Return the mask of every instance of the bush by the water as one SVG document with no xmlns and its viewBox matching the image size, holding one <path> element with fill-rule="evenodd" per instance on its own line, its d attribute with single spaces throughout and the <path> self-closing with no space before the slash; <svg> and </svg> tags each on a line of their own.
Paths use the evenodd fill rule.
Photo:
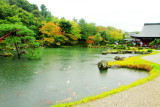
<svg viewBox="0 0 160 107">
<path fill-rule="evenodd" d="M 151 53 L 152 52 L 154 51 L 151 49 L 146 50 Z"/>
</svg>

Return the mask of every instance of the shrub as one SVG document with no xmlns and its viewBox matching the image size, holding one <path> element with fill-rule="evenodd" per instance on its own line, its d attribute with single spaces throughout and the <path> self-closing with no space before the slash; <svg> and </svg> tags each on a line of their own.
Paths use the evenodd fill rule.
<svg viewBox="0 0 160 107">
<path fill-rule="evenodd" d="M 106 47 L 110 47 L 110 44 L 106 44 Z"/>
<path fill-rule="evenodd" d="M 126 49 L 129 50 L 131 49 L 130 46 L 127 46 Z"/>
<path fill-rule="evenodd" d="M 152 49 L 148 49 L 147 52 L 153 52 L 153 50 Z"/>
<path fill-rule="evenodd" d="M 120 49 L 125 49 L 127 48 L 123 45 L 119 45 L 115 48 Z"/>
<path fill-rule="evenodd" d="M 138 51 L 139 50 L 145 49 L 142 47 L 138 47 Z"/>
<path fill-rule="evenodd" d="M 126 45 L 132 47 L 134 46 L 134 44 L 130 42 Z"/>
</svg>

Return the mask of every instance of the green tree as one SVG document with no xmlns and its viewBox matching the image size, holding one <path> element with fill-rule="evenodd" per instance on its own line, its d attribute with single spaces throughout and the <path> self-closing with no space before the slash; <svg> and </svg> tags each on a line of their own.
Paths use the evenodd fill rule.
<svg viewBox="0 0 160 107">
<path fill-rule="evenodd" d="M 34 40 L 36 39 L 32 36 L 36 34 L 31 30 L 29 29 L 25 26 L 13 24 L 0 24 L 0 32 L 1 40 L 5 39 L 7 46 L 9 46 L 9 48 L 14 47 L 13 49 L 15 49 L 17 53 L 18 58 L 20 59 L 22 55 L 26 57 L 31 59 L 35 59 L 40 58 L 41 54 L 41 49 L 39 43 Z"/>
<path fill-rule="evenodd" d="M 84 19 L 80 19 L 78 24 L 79 24 L 81 30 L 82 38 L 83 39 L 87 39 L 89 36 L 97 34 L 96 33 L 96 25 L 93 23 L 87 23 Z"/>
<path fill-rule="evenodd" d="M 100 33 L 97 33 L 94 37 L 94 42 L 98 45 L 100 45 L 100 42 L 104 39 L 102 38 Z"/>
<path fill-rule="evenodd" d="M 149 43 L 150 46 L 154 46 L 156 48 L 160 48 L 160 39 L 156 39 Z"/>
<path fill-rule="evenodd" d="M 1 2 L 0 3 L 0 24 L 20 24 L 26 26 L 30 29 L 34 30 L 38 36 L 40 34 L 39 31 L 39 27 L 41 27 L 42 17 L 38 16 L 40 14 L 38 14 L 36 18 L 32 13 L 26 11 L 21 8 L 20 8 L 15 5 L 9 5 L 9 3 Z"/>
<path fill-rule="evenodd" d="M 72 21 L 70 22 L 72 26 L 71 27 L 70 34 L 64 34 L 68 39 L 67 38 L 66 44 L 71 45 L 77 44 L 78 42 L 78 41 L 81 37 L 80 30 L 81 32 L 80 28 L 76 22 Z"/>
<path fill-rule="evenodd" d="M 71 32 L 72 24 L 70 22 L 65 19 L 61 19 L 59 23 L 59 25 L 61 28 L 63 33 L 66 34 L 64 33 L 70 34 Z"/>
<path fill-rule="evenodd" d="M 26 11 L 28 12 L 32 12 L 34 10 L 38 10 L 38 6 L 34 4 L 30 4 L 27 0 L 5 0 L 11 5 L 15 5 L 20 8 L 21 8 Z"/>
<path fill-rule="evenodd" d="M 44 18 L 46 18 L 47 14 L 47 9 L 45 5 L 43 3 L 40 7 L 41 9 L 41 13 Z"/>
</svg>

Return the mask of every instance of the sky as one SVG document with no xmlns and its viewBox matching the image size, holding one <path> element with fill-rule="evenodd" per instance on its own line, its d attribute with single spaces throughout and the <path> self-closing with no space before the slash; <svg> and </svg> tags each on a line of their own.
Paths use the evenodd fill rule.
<svg viewBox="0 0 160 107">
<path fill-rule="evenodd" d="M 51 12 L 53 16 L 60 17 L 58 18 L 64 17 L 67 19 L 71 20 L 74 18 L 79 19 L 83 18 L 89 23 L 94 23 L 98 26 L 112 26 L 116 28 L 121 29 L 124 31 L 132 32 L 133 31 L 141 31 L 143 27 L 144 23 L 159 23 L 160 21 L 160 11 L 159 0 L 28 0 L 31 4 L 36 4 L 40 7 L 41 4 L 45 4 L 49 12 L 50 11 Z"/>
</svg>

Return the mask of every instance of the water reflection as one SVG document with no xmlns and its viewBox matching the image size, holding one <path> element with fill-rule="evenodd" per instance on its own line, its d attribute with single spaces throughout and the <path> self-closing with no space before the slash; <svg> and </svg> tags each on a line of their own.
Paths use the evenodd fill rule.
<svg viewBox="0 0 160 107">
<path fill-rule="evenodd" d="M 25 60 L 23 59 L 19 60 L 15 58 L 9 59 L 11 58 L 4 57 L 6 58 L 2 57 L 0 59 L 0 89 L 4 89 L 4 91 L 6 87 L 8 91 L 9 88 L 11 88 L 11 89 L 20 86 L 18 85 L 23 85 L 27 84 L 32 81 L 32 80 L 37 73 L 39 73 L 39 71 L 36 71 L 36 68 L 39 67 L 39 61 L 41 60 Z"/>
<path fill-rule="evenodd" d="M 104 70 L 99 70 L 100 74 L 105 75 L 107 74 L 108 69 Z"/>
</svg>

